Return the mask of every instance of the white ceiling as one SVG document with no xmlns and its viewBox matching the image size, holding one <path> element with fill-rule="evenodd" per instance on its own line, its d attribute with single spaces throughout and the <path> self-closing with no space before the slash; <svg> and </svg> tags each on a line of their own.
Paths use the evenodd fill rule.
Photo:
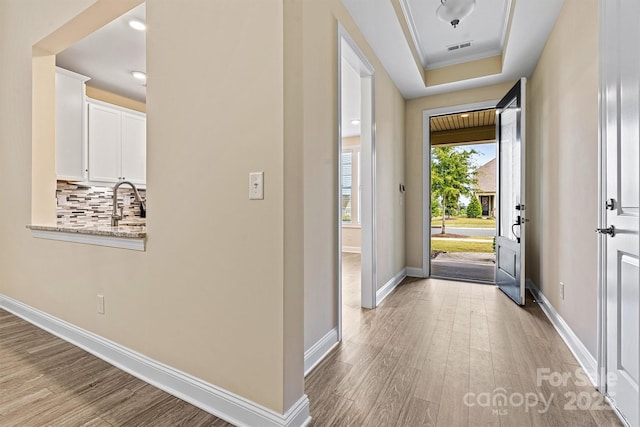
<svg viewBox="0 0 640 427">
<path fill-rule="evenodd" d="M 509 33 L 503 36 L 510 0 L 477 0 L 475 10 L 456 28 L 439 20 L 435 14 L 441 0 L 399 0 L 406 12 L 400 19 L 410 18 L 407 24 L 413 31 L 417 42 L 412 37 L 406 38 L 392 2 L 397 0 L 341 0 L 344 4 L 379 59 L 404 97 L 409 99 L 517 80 L 521 77 L 529 77 L 533 71 L 556 19 L 564 0 L 518 0 L 513 2 L 513 18 Z M 417 66 L 411 51 L 411 44 L 421 53 L 424 68 L 430 69 L 473 60 L 502 53 L 503 64 L 501 73 L 460 81 L 425 87 L 423 76 L 424 70 Z M 443 54 L 443 47 L 472 40 L 472 47 L 460 50 L 449 56 Z"/>
<path fill-rule="evenodd" d="M 145 103 L 146 97 L 146 88 L 140 80 L 136 80 L 131 74 L 132 70 L 146 72 L 146 39 L 145 32 L 132 29 L 127 22 L 131 19 L 135 18 L 144 22 L 146 17 L 145 4 L 143 3 L 57 55 L 56 64 L 61 67 L 81 74 L 91 78 L 88 85 L 113 92 Z"/>
<path fill-rule="evenodd" d="M 341 118 L 341 133 L 343 138 L 358 135 L 360 135 L 360 124 L 353 124 L 352 120 L 360 120 L 361 102 L 361 82 L 359 73 L 353 69 L 346 59 L 342 59 L 341 76 Z"/>
<path fill-rule="evenodd" d="M 511 0 L 478 0 L 472 13 L 461 21 L 459 25 L 455 28 L 449 23 L 441 21 L 434 12 L 440 4 L 440 0 L 400 0 L 408 25 L 413 31 L 414 42 L 419 53 L 423 66 L 427 69 L 432 69 L 477 59 L 500 55 L 502 51 Z M 449 51 L 447 47 L 468 42 L 472 43 L 470 47 Z"/>
</svg>

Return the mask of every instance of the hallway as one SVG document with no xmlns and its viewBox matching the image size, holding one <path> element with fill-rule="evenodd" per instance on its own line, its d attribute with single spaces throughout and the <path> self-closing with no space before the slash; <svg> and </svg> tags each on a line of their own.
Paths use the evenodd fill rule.
<svg viewBox="0 0 640 427">
<path fill-rule="evenodd" d="M 475 425 L 540 426 L 578 425 L 583 426 L 617 426 L 621 423 L 593 387 L 587 383 L 575 359 L 538 306 L 531 301 L 523 309 L 514 304 L 494 286 L 435 280 L 406 279 L 376 310 L 363 310 L 350 304 L 344 304 L 344 341 L 306 379 L 306 392 L 311 400 L 312 426 L 424 426 L 428 425 L 457 426 Z M 501 395 L 508 399 L 502 406 Z M 566 380 L 558 380 L 562 374 Z"/>
</svg>

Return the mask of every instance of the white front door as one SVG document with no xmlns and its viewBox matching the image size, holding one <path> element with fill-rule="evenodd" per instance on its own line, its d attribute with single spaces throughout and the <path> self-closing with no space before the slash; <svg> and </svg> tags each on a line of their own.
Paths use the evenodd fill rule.
<svg viewBox="0 0 640 427">
<path fill-rule="evenodd" d="M 636 0 L 604 0 L 602 4 L 602 82 L 601 95 L 602 103 L 603 181 L 602 207 L 603 211 L 601 229 L 605 268 L 604 273 L 606 323 L 605 360 L 606 374 L 604 388 L 613 403 L 632 426 L 640 426 L 640 395 L 639 391 L 640 377 L 640 242 L 639 235 L 640 191 L 640 51 L 637 44 L 640 39 L 640 2 Z"/>
<path fill-rule="evenodd" d="M 525 107 L 526 79 L 519 80 L 497 105 L 496 116 L 497 164 L 497 194 L 498 198 L 495 277 L 497 286 L 515 302 L 521 305 L 525 304 L 525 272 L 524 268 L 525 226 L 525 144 Z"/>
</svg>

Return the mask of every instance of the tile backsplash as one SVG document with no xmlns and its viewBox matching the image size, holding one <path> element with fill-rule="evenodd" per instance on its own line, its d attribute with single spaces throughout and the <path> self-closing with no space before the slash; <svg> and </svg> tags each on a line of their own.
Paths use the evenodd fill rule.
<svg viewBox="0 0 640 427">
<path fill-rule="evenodd" d="M 112 187 L 92 187 L 64 181 L 57 181 L 56 197 L 57 201 L 57 223 L 62 224 L 81 224 L 92 223 L 109 225 L 111 219 L 113 194 Z M 140 205 L 135 199 L 135 195 L 132 189 L 126 185 L 119 188 L 118 205 L 123 207 L 124 218 L 140 217 Z M 146 193 L 145 189 L 139 189 L 140 196 L 146 201 Z"/>
</svg>

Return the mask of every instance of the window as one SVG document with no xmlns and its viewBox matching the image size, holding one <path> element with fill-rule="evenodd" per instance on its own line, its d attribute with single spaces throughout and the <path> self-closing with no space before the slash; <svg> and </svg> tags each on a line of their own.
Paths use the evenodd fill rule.
<svg viewBox="0 0 640 427">
<path fill-rule="evenodd" d="M 360 181 L 360 146 L 350 146 L 343 148 L 342 152 L 341 167 L 342 172 L 341 193 L 341 202 L 342 220 L 343 224 L 359 225 L 361 221 L 359 202 L 361 194 Z"/>
</svg>

